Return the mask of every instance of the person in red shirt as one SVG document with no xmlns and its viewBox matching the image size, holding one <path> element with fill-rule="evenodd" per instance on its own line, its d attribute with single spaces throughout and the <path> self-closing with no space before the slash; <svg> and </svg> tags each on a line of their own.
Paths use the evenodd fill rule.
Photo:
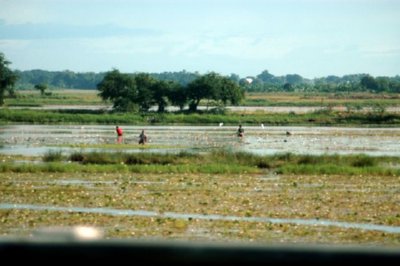
<svg viewBox="0 0 400 266">
<path fill-rule="evenodd" d="M 116 127 L 116 132 L 118 137 L 117 140 L 118 143 L 121 143 L 123 139 L 122 140 L 123 135 L 123 131 L 121 127 L 117 126 Z"/>
</svg>

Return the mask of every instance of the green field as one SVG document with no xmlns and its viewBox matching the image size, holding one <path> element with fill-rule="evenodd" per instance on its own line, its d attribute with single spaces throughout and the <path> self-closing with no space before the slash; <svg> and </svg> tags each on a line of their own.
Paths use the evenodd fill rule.
<svg viewBox="0 0 400 266">
<path fill-rule="evenodd" d="M 340 106 L 357 108 L 375 106 L 381 106 L 385 107 L 394 106 L 400 106 L 400 94 L 392 93 L 353 93 L 349 94 L 343 93 L 288 93 L 279 92 L 275 93 L 246 93 L 245 99 L 241 105 L 246 106 L 318 106 L 327 107 Z M 98 95 L 99 91 L 95 90 L 78 90 L 74 89 L 68 90 L 65 89 L 61 90 L 50 90 L 48 95 L 41 96 L 39 91 L 31 90 L 21 90 L 17 91 L 16 98 L 5 98 L 5 106 L 32 106 L 55 105 L 99 105 L 104 104 L 111 105 L 111 103 L 104 103 Z M 201 104 L 206 105 L 207 101 Z"/>
<path fill-rule="evenodd" d="M 223 113 L 203 112 L 205 113 L 160 113 L 153 112 L 145 113 L 116 113 L 111 111 L 97 110 L 46 110 L 14 109 L 0 109 L 0 122 L 5 123 L 55 124 L 104 124 L 137 125 L 204 125 L 211 124 L 216 125 L 223 121 L 225 125 L 236 125 L 240 124 L 255 125 L 263 124 L 273 126 L 286 125 L 327 126 L 341 125 L 374 126 L 400 126 L 400 113 L 388 113 L 379 111 L 372 111 L 367 113 L 349 112 L 341 112 L 329 110 L 330 109 L 303 114 L 285 113 L 251 112 L 233 112 L 227 111 Z"/>
<path fill-rule="evenodd" d="M 276 93 L 248 93 L 244 102 L 243 105 L 248 106 L 307 106 L 340 107 L 338 106 L 358 108 L 373 106 L 382 106 L 386 107 L 393 106 L 400 106 L 400 95 L 395 93 L 389 94 L 379 93 L 381 94 L 371 93 L 354 93 L 349 94 L 343 93 L 285 93 L 280 92 Z"/>
<path fill-rule="evenodd" d="M 35 90 L 20 90 L 16 92 L 16 98 L 5 98 L 5 106 L 32 106 L 55 105 L 97 105 L 104 104 L 101 98 L 97 95 L 99 91 L 95 90 L 65 90 L 49 90 L 47 95 L 41 95 L 39 91 Z"/>
</svg>

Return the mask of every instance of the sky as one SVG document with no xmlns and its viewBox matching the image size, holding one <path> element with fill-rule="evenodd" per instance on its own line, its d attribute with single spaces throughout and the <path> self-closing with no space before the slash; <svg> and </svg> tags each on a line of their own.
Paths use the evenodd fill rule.
<svg viewBox="0 0 400 266">
<path fill-rule="evenodd" d="M 395 0 L 0 0 L 0 51 L 10 63 L 10 69 L 27 70 L 38 69 L 54 71 L 101 72 L 117 69 L 125 73 L 142 72 L 158 73 L 183 70 L 203 74 L 213 71 L 224 75 L 237 74 L 241 77 L 256 76 L 265 70 L 274 75 L 298 74 L 306 78 L 315 78 L 328 76 L 366 73 L 375 76 L 394 76 L 400 74 L 400 0 Z"/>
</svg>

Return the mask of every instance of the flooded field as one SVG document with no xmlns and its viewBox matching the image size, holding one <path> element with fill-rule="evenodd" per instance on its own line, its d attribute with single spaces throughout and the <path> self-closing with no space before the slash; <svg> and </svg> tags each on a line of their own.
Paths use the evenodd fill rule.
<svg viewBox="0 0 400 266">
<path fill-rule="evenodd" d="M 169 152 L 190 151 L 197 152 L 208 151 L 214 148 L 223 148 L 233 151 L 243 151 L 263 155 L 279 153 L 311 154 L 315 155 L 326 154 L 357 154 L 361 153 L 373 156 L 400 156 L 400 128 L 360 128 L 328 127 L 290 127 L 244 126 L 245 136 L 242 140 L 235 135 L 237 127 L 229 126 L 146 126 L 142 127 L 121 125 L 124 130 L 124 138 L 118 149 L 123 149 L 130 152 Z M 101 148 L 101 145 L 113 144 L 117 142 L 115 130 L 115 126 L 109 125 L 2 125 L 0 129 L 0 153 L 3 154 L 39 156 L 51 150 L 61 150 L 67 153 L 73 151 L 85 149 L 109 151 L 116 151 L 112 148 Z M 137 144 L 139 134 L 144 128 L 150 140 L 145 150 L 131 144 Z"/>
<path fill-rule="evenodd" d="M 105 171 L 87 172 L 29 171 L 24 172 L 3 170 L 0 180 L 0 236 L 30 236 L 34 230 L 54 226 L 72 226 L 89 225 L 100 229 L 106 238 L 139 238 L 232 241 L 271 243 L 316 243 L 400 246 L 400 187 L 399 176 L 395 174 L 312 174 L 279 174 L 272 169 L 264 168 L 252 173 L 246 172 L 234 173 L 162 172 L 144 173 L 124 171 L 109 172 Z M 106 152 L 124 151 L 131 152 L 174 152 L 185 151 L 202 153 L 219 148 L 265 155 L 279 153 L 312 154 L 356 154 L 400 156 L 400 128 L 288 127 L 244 126 L 245 136 L 241 139 L 236 136 L 237 126 L 221 125 L 211 126 L 147 126 L 143 127 L 122 125 L 124 136 L 122 143 L 118 143 L 114 125 L 1 125 L 0 130 L 0 155 L 13 155 L 43 156 L 51 150 L 64 152 L 98 150 Z M 139 134 L 143 128 L 149 137 L 149 142 L 143 149 L 137 144 Z M 21 164 L 47 163 L 27 160 Z M 63 162 L 67 167 L 71 167 L 68 162 Z"/>
</svg>

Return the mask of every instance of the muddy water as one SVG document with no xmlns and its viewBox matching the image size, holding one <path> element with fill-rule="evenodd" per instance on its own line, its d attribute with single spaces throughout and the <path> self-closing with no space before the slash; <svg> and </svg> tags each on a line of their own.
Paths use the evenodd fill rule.
<svg viewBox="0 0 400 266">
<path fill-rule="evenodd" d="M 124 130 L 124 143 L 128 144 L 137 143 L 140 132 L 144 128 L 149 138 L 148 149 L 125 149 L 131 152 L 178 152 L 183 150 L 194 151 L 207 151 L 217 148 L 223 148 L 234 151 L 243 151 L 262 155 L 288 152 L 298 154 L 352 154 L 361 153 L 376 156 L 386 155 L 395 156 L 400 156 L 400 128 L 352 128 L 330 127 L 277 127 L 245 126 L 245 136 L 242 140 L 235 135 L 237 127 L 215 125 L 217 126 L 122 126 Z M 106 144 L 117 143 L 115 127 L 110 125 L 2 125 L 0 129 L 0 154 L 42 155 L 50 150 L 61 150 L 66 153 L 76 150 L 81 150 L 84 148 L 70 148 L 65 146 L 76 144 Z M 112 151 L 115 149 L 94 149 L 97 150 Z M 94 148 L 85 148 L 92 151 Z M 151 149 L 152 145 L 156 149 Z"/>
</svg>

